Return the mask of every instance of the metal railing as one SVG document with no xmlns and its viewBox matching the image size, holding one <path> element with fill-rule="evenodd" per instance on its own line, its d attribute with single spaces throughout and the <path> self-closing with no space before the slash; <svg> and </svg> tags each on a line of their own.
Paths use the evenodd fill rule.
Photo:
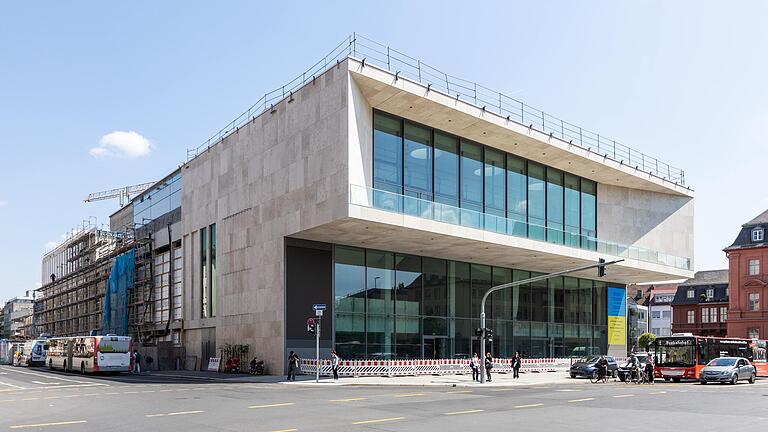
<svg viewBox="0 0 768 432">
<path fill-rule="evenodd" d="M 604 240 L 582 233 L 577 229 L 572 231 L 539 225 L 519 220 L 440 203 L 432 201 L 359 185 L 350 185 L 349 198 L 350 204 L 462 226 L 502 234 L 546 242 L 577 249 L 590 250 L 602 254 L 672 267 L 685 270 L 692 270 L 691 259 L 642 248 Z"/>
<path fill-rule="evenodd" d="M 395 79 L 407 79 L 425 86 L 428 91 L 436 91 L 474 105 L 484 112 L 493 113 L 532 130 L 536 130 L 592 153 L 652 175 L 662 180 L 685 186 L 685 175 L 684 171 L 602 135 L 553 116 L 502 93 L 476 83 L 448 74 L 417 59 L 359 34 L 354 33 L 339 44 L 329 53 L 305 71 L 284 85 L 267 93 L 252 106 L 199 146 L 187 151 L 187 161 L 221 140 L 247 122 L 264 112 L 272 109 L 276 103 L 293 95 L 298 89 L 347 57 L 351 57 L 362 62 L 363 66 L 372 66 L 395 74 Z"/>
</svg>

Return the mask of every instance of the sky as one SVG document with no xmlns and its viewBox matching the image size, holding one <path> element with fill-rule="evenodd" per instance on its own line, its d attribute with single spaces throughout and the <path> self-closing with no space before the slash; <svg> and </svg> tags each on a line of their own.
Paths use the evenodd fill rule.
<svg viewBox="0 0 768 432">
<path fill-rule="evenodd" d="M 727 268 L 724 248 L 734 240 L 742 224 L 768 208 L 764 164 L 768 148 L 768 33 L 765 29 L 767 2 L 651 1 L 506 1 L 268 2 L 200 1 L 66 2 L 52 1 L 4 3 L 0 13 L 0 302 L 40 286 L 41 256 L 68 231 L 89 220 L 105 225 L 119 201 L 83 202 L 88 193 L 161 179 L 186 160 L 186 148 L 196 147 L 269 91 L 312 65 L 354 31 L 455 75 L 497 89 L 556 116 L 609 137 L 685 170 L 686 181 L 695 191 L 695 270 Z"/>
</svg>

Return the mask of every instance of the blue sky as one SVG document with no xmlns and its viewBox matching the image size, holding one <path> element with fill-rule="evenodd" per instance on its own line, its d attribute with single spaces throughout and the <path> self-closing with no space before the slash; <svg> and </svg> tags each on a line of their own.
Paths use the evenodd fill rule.
<svg viewBox="0 0 768 432">
<path fill-rule="evenodd" d="M 45 246 L 93 215 L 103 224 L 118 205 L 117 201 L 85 204 L 82 199 L 90 192 L 159 179 L 184 161 L 186 148 L 198 145 L 264 94 L 308 67 L 354 30 L 456 75 L 511 94 L 533 106 L 617 140 L 686 170 L 686 181 L 696 190 L 696 270 L 727 267 L 723 249 L 735 238 L 740 225 L 768 207 L 764 173 L 768 136 L 768 64 L 765 2 L 724 3 L 695 1 L 563 2 L 401 2 L 383 2 L 79 2 L 4 3 L 0 15 L 0 241 L 0 302 L 39 285 L 40 262 Z M 148 144 L 130 134 L 108 135 L 118 131 L 138 133 Z M 133 148 L 132 157 L 109 155 Z"/>
</svg>

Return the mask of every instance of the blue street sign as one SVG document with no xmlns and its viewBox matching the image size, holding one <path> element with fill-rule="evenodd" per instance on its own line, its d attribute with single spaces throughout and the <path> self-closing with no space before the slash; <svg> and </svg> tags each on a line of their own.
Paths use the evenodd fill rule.
<svg viewBox="0 0 768 432">
<path fill-rule="evenodd" d="M 313 304 L 313 310 L 317 311 L 321 310 L 325 310 L 326 309 L 326 305 L 324 304 Z"/>
</svg>

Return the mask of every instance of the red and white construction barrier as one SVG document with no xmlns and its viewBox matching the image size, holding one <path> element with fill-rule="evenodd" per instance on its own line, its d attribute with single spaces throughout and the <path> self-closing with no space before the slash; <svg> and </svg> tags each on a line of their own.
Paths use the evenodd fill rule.
<svg viewBox="0 0 768 432">
<path fill-rule="evenodd" d="M 388 376 L 446 375 L 471 373 L 470 359 L 418 359 L 416 360 L 358 360 L 348 361 L 342 360 L 339 365 L 339 376 L 355 377 L 362 376 Z M 547 372 L 566 371 L 570 365 L 570 359 L 564 358 L 547 358 L 543 359 L 521 359 L 521 372 Z M 494 358 L 493 363 L 493 372 L 498 373 L 512 373 L 512 359 Z M 303 374 L 315 375 L 317 365 L 315 359 L 301 359 L 300 364 L 300 369 Z M 331 360 L 320 360 L 320 376 L 332 376 Z"/>
</svg>

